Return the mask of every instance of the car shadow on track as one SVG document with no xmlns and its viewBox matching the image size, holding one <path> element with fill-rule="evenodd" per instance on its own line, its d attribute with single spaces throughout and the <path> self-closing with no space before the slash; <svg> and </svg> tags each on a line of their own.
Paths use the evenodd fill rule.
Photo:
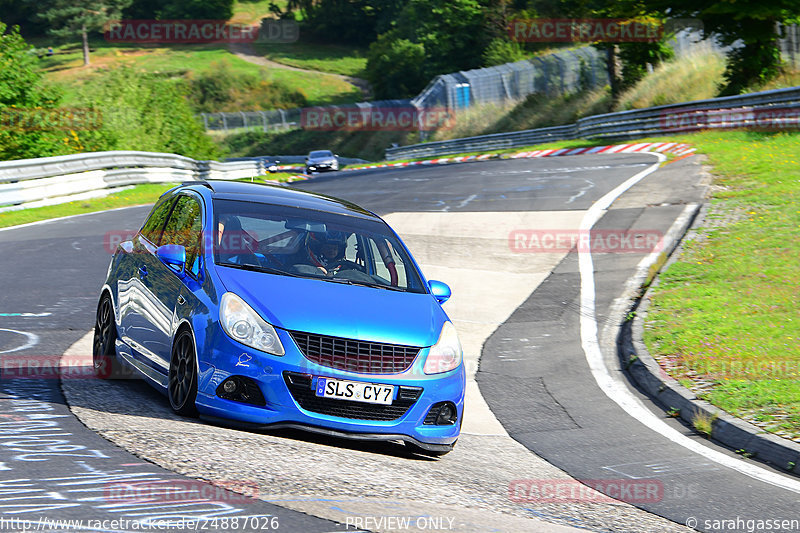
<svg viewBox="0 0 800 533">
<path fill-rule="evenodd" d="M 259 434 L 280 439 L 299 441 L 325 446 L 423 461 L 436 461 L 436 458 L 421 454 L 398 441 L 369 441 L 355 440 L 286 428 L 271 429 L 244 427 L 233 421 L 215 420 L 180 416 L 173 412 L 166 397 L 140 379 L 109 380 L 91 379 L 87 380 L 62 380 L 61 385 L 67 404 L 75 415 L 90 429 L 101 428 L 105 431 L 132 431 L 139 430 L 143 432 L 178 431 L 197 433 L 200 425 L 209 427 L 208 439 L 215 438 L 220 431 Z"/>
</svg>

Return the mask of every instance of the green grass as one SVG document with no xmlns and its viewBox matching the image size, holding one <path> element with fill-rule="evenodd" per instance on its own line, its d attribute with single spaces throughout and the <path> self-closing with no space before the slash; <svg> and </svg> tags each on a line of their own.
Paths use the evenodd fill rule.
<svg viewBox="0 0 800 533">
<path fill-rule="evenodd" d="M 7 227 L 68 216 L 101 211 L 128 206 L 153 204 L 162 193 L 177 185 L 176 182 L 171 184 L 144 184 L 99 198 L 84 200 L 49 206 L 0 213 L 0 227 Z M 256 177 L 253 181 L 262 183 L 267 182 L 285 182 L 297 173 L 278 172 L 267 176 Z M 242 179 L 241 181 L 252 181 L 249 179 Z"/>
<path fill-rule="evenodd" d="M 503 132 L 515 131 L 560 125 L 571 124 L 585 116 L 610 112 L 611 100 L 608 88 L 604 87 L 565 95 L 553 96 L 533 94 L 521 102 L 514 102 L 503 105 L 489 104 L 474 106 L 466 110 L 456 112 L 448 127 L 435 131 L 430 137 L 429 141 L 436 141 Z"/>
<path fill-rule="evenodd" d="M 78 86 L 91 79 L 97 69 L 125 63 L 149 72 L 173 73 L 177 76 L 210 71 L 222 62 L 227 62 L 233 72 L 257 76 L 268 81 L 278 82 L 289 88 L 296 88 L 304 93 L 310 105 L 320 105 L 353 102 L 361 99 L 361 92 L 357 88 L 343 80 L 331 75 L 300 72 L 283 69 L 267 68 L 244 61 L 218 45 L 134 45 L 94 41 L 92 45 L 89 68 L 83 67 L 82 50 L 76 43 L 57 48 L 55 56 L 42 58 L 41 63 L 47 80 L 62 87 L 65 93 L 65 106 L 76 95 Z"/>
<path fill-rule="evenodd" d="M 678 363 L 674 378 L 711 381 L 712 388 L 703 394 L 706 399 L 735 415 L 758 421 L 794 437 L 800 437 L 800 285 L 797 275 L 797 259 L 800 253 L 800 134 L 769 134 L 750 132 L 710 132 L 682 137 L 710 157 L 717 187 L 702 237 L 686 242 L 681 260 L 662 273 L 659 286 L 654 290 L 644 338 L 653 353 Z"/>
<path fill-rule="evenodd" d="M 287 4 L 287 0 L 255 0 L 251 1 L 241 0 L 235 0 L 233 11 L 234 13 L 231 22 L 244 23 L 257 23 L 263 18 L 269 18 L 273 17 L 269 7 L 271 3 L 277 4 L 281 9 L 285 9 Z"/>
<path fill-rule="evenodd" d="M 323 45 L 299 41 L 294 43 L 272 44 L 258 44 L 254 45 L 257 51 L 270 60 L 294 67 L 355 77 L 364 77 L 367 62 L 365 49 L 339 45 Z"/>
<path fill-rule="evenodd" d="M 622 94 L 615 110 L 635 109 L 717 97 L 725 66 L 725 56 L 709 50 L 688 55 L 660 65 L 651 73 L 629 90 Z"/>
<path fill-rule="evenodd" d="M 711 436 L 713 429 L 713 424 L 717 417 L 716 414 L 712 415 L 708 415 L 703 412 L 697 412 L 694 416 L 692 422 L 694 428 L 700 433 L 707 437 Z"/>
<path fill-rule="evenodd" d="M 0 213 L 0 227 L 6 227 L 66 216 L 88 213 L 128 206 L 152 204 L 164 192 L 177 184 L 144 184 L 99 198 L 71 202 L 57 205 Z"/>
</svg>

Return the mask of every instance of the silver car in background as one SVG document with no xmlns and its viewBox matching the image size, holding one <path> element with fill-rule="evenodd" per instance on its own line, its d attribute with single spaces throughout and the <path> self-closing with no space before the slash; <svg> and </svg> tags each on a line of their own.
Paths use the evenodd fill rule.
<svg viewBox="0 0 800 533">
<path fill-rule="evenodd" d="M 329 150 L 316 150 L 309 153 L 305 160 L 305 171 L 307 175 L 313 172 L 334 171 L 339 170 L 339 164 L 338 155 L 334 154 Z"/>
</svg>

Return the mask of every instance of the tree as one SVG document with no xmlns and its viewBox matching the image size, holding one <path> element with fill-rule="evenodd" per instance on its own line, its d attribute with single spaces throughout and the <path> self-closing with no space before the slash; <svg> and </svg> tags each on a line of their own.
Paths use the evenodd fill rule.
<svg viewBox="0 0 800 533">
<path fill-rule="evenodd" d="M 407 0 L 287 0 L 286 12 L 281 12 L 277 5 L 273 2 L 270 9 L 281 18 L 285 18 L 295 10 L 299 16 L 304 34 L 313 36 L 315 40 L 366 46 L 375 41 L 378 35 L 389 30 L 397 15 L 407 3 Z"/>
<path fill-rule="evenodd" d="M 186 98 L 188 88 L 184 79 L 172 79 L 165 75 L 141 72 L 124 65 L 104 72 L 83 85 L 77 97 L 78 105 L 94 110 L 103 116 L 101 127 L 84 133 L 82 141 L 87 150 L 135 150 L 176 153 L 197 159 L 211 159 L 219 156 L 218 150 L 209 136 L 205 133 L 202 123 L 195 115 Z"/>
<path fill-rule="evenodd" d="M 227 20 L 233 16 L 233 8 L 234 0 L 136 0 L 124 10 L 125 18 L 138 19 L 166 19 Z"/>
<path fill-rule="evenodd" d="M 424 88 L 428 80 L 423 71 L 423 64 L 425 60 L 425 47 L 421 44 L 412 42 L 406 39 L 400 39 L 390 32 L 379 37 L 377 41 L 370 46 L 367 67 L 367 75 L 377 99 L 397 99 L 406 97 L 417 93 Z"/>
<path fill-rule="evenodd" d="M 370 48 L 367 67 L 367 74 L 378 97 L 410 97 L 436 75 L 461 70 L 473 69 L 482 66 L 482 55 L 490 40 L 490 35 L 486 28 L 485 7 L 479 0 L 450 0 L 444 3 L 437 0 L 409 0 L 394 22 L 390 30 L 382 34 Z"/>
<path fill-rule="evenodd" d="M 0 72 L 0 160 L 57 155 L 70 152 L 70 148 L 62 143 L 63 133 L 45 129 L 48 125 L 38 122 L 34 128 L 29 121 L 47 116 L 49 110 L 56 108 L 60 96 L 55 90 L 44 85 L 38 65 L 38 60 L 32 49 L 21 36 L 17 26 L 10 29 L 0 21 L 0 63 L 3 67 Z"/>
<path fill-rule="evenodd" d="M 91 3 L 81 0 L 51 0 L 44 5 L 44 11 L 39 16 L 50 24 L 49 33 L 55 36 L 69 38 L 80 35 L 82 40 L 84 65 L 89 65 L 89 55 L 88 32 L 101 30 L 105 24 L 111 21 L 120 19 L 122 10 L 130 5 L 133 0 L 96 0 Z"/>
<path fill-rule="evenodd" d="M 800 17 L 797 0 L 772 0 L 765 2 L 758 0 L 645 0 L 650 9 L 661 10 L 672 18 L 691 17 L 701 19 L 706 36 L 716 35 L 721 44 L 728 46 L 741 43 L 740 47 L 732 49 L 728 56 L 728 62 L 725 74 L 725 84 L 720 94 L 727 95 L 737 94 L 752 85 L 763 83 L 780 72 L 781 62 L 780 52 L 777 41 L 778 37 L 777 23 L 786 23 L 797 22 Z"/>
</svg>

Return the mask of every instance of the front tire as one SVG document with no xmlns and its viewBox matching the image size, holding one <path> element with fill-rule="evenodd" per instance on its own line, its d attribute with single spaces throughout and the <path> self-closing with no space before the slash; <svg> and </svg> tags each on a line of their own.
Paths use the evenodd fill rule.
<svg viewBox="0 0 800 533">
<path fill-rule="evenodd" d="M 168 395 L 172 409 L 178 414 L 184 416 L 193 416 L 197 414 L 195 402 L 197 394 L 197 375 L 196 356 L 194 348 L 193 337 L 190 331 L 184 329 L 174 340 L 168 379 Z"/>
<path fill-rule="evenodd" d="M 113 379 L 121 377 L 123 373 L 123 368 L 116 356 L 116 346 L 117 333 L 112 302 L 110 296 L 106 293 L 100 299 L 97 310 L 93 341 L 93 366 L 95 375 L 101 379 Z"/>
</svg>

